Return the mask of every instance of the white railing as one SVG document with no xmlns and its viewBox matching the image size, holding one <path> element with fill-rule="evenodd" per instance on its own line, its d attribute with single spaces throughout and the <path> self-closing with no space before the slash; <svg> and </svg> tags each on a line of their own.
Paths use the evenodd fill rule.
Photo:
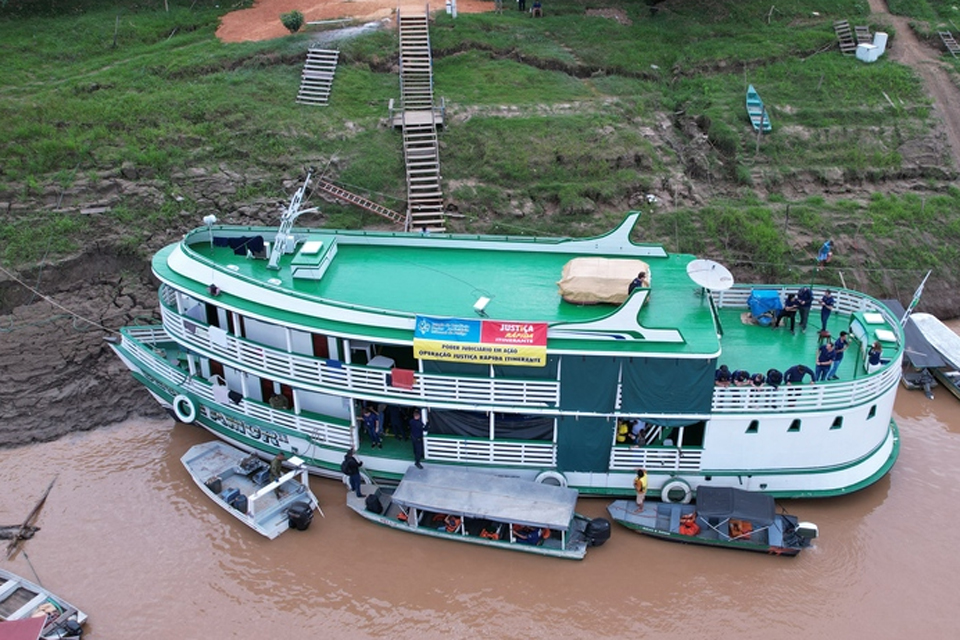
<svg viewBox="0 0 960 640">
<path fill-rule="evenodd" d="M 173 341 L 169 334 L 160 326 L 141 326 L 122 329 L 122 346 L 137 359 L 141 366 L 151 372 L 151 377 L 163 378 L 159 382 L 167 386 L 174 394 L 185 390 L 201 401 L 198 409 L 205 416 L 231 428 L 244 427 L 247 432 L 256 432 L 257 428 L 249 424 L 233 425 L 227 411 L 258 419 L 268 424 L 304 434 L 317 443 L 344 449 L 353 446 L 352 429 L 347 426 L 310 418 L 287 411 L 274 409 L 269 405 L 244 398 L 239 403 L 221 404 L 215 400 L 211 384 L 204 380 L 190 376 L 188 372 L 172 365 L 167 359 L 163 350 L 153 346 Z M 261 435 L 254 435 L 256 439 L 261 439 Z"/>
<path fill-rule="evenodd" d="M 226 364 L 294 386 L 323 392 L 332 389 L 353 394 L 362 393 L 391 397 L 409 405 L 418 402 L 451 402 L 492 404 L 515 407 L 555 407 L 559 400 L 559 382 L 555 380 L 456 377 L 447 375 L 415 373 L 413 389 L 404 389 L 388 384 L 389 370 L 359 365 L 351 365 L 287 352 L 227 334 L 224 340 L 216 342 L 211 338 L 209 328 L 206 324 L 181 316 L 166 306 L 161 306 L 163 323 L 173 340 Z"/>
<path fill-rule="evenodd" d="M 774 387 L 767 386 L 758 388 L 742 387 L 718 387 L 714 389 L 712 407 L 713 413 L 727 413 L 820 410 L 839 410 L 866 403 L 878 397 L 899 381 L 901 367 L 899 358 L 889 364 L 880 374 L 851 381 L 828 382 Z"/>
<path fill-rule="evenodd" d="M 429 461 L 457 462 L 479 464 L 489 464 L 553 468 L 556 463 L 556 447 L 551 443 L 511 441 L 493 441 L 482 439 L 472 439 L 453 436 L 425 436 L 425 456 Z"/>
<path fill-rule="evenodd" d="M 611 471 L 634 471 L 639 468 L 654 471 L 667 470 L 696 472 L 700 470 L 702 450 L 686 450 L 673 447 L 666 448 L 632 447 L 615 447 L 611 452 L 609 466 Z"/>
<path fill-rule="evenodd" d="M 785 386 L 756 388 L 742 387 L 714 388 L 712 408 L 713 413 L 728 413 L 811 410 L 838 410 L 865 403 L 880 396 L 899 381 L 902 356 L 897 355 L 879 375 L 873 375 L 857 380 Z M 886 307 L 872 299 L 855 292 L 832 288 L 837 301 L 835 313 L 846 314 L 867 311 L 880 313 L 890 326 L 899 326 L 899 318 L 894 317 Z M 783 293 L 796 291 L 797 287 L 745 286 L 711 293 L 718 307 L 745 308 L 752 290 L 773 290 Z M 814 299 L 818 299 L 829 287 L 813 288 Z"/>
</svg>

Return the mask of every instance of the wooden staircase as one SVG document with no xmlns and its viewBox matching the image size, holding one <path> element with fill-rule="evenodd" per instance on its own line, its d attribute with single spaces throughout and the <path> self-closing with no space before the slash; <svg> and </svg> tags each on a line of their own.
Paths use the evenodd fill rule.
<svg viewBox="0 0 960 640">
<path fill-rule="evenodd" d="M 939 36 L 950 54 L 957 57 L 960 52 L 960 46 L 954 38 L 951 32 L 939 32 Z"/>
<path fill-rule="evenodd" d="M 403 225 L 406 221 L 405 215 L 389 209 L 363 197 L 350 192 L 322 179 L 318 179 L 315 188 L 332 195 L 341 200 L 355 205 L 384 217 L 396 223 Z"/>
<path fill-rule="evenodd" d="M 845 55 L 855 55 L 858 43 L 850 26 L 848 21 L 843 20 L 833 22 L 834 29 L 838 39 L 841 52 Z"/>
<path fill-rule="evenodd" d="M 428 27 L 429 13 L 426 9 L 423 14 L 407 15 L 398 11 L 400 50 L 400 75 L 401 103 L 399 123 L 402 128 L 408 198 L 407 229 L 445 232 L 445 219 L 442 194 L 436 112 L 434 107 L 432 65 Z"/>
<path fill-rule="evenodd" d="M 307 58 L 302 72 L 300 89 L 297 98 L 297 103 L 327 106 L 338 61 L 339 51 L 316 48 L 311 48 L 307 54 Z"/>
</svg>

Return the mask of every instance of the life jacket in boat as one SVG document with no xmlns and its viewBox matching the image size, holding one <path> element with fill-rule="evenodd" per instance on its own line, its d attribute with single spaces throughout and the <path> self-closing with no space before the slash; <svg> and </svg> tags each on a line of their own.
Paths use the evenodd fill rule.
<svg viewBox="0 0 960 640">
<path fill-rule="evenodd" d="M 624 423 L 620 422 L 618 426 L 617 431 L 617 437 L 616 439 L 618 444 L 622 444 L 626 442 L 627 434 L 629 430 L 628 426 Z"/>
<path fill-rule="evenodd" d="M 702 530 L 696 522 L 697 515 L 695 511 L 691 513 L 682 515 L 681 514 L 679 530 L 680 534 L 690 536 L 696 535 Z"/>
<path fill-rule="evenodd" d="M 455 532 L 459 529 L 461 522 L 460 518 L 452 515 L 448 515 L 444 520 L 447 532 Z"/>
<path fill-rule="evenodd" d="M 409 519 L 406 513 L 402 511 L 400 511 L 397 516 L 397 519 L 401 521 L 405 522 Z"/>
<path fill-rule="evenodd" d="M 480 533 L 480 537 L 487 539 L 494 540 L 499 540 L 499 534 L 496 529 L 491 531 L 486 529 L 482 529 Z"/>
</svg>

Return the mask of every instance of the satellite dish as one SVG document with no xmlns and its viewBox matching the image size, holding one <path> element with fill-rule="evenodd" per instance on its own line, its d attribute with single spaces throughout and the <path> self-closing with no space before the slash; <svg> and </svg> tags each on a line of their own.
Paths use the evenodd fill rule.
<svg viewBox="0 0 960 640">
<path fill-rule="evenodd" d="M 687 266 L 687 272 L 690 278 L 698 285 L 708 290 L 717 291 L 730 289 L 734 283 L 733 277 L 727 268 L 720 264 L 714 261 L 705 259 L 697 259 L 690 262 Z"/>
</svg>

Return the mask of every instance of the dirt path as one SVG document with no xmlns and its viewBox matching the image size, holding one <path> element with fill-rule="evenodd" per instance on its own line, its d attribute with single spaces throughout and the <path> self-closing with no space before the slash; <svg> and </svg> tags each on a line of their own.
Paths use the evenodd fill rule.
<svg viewBox="0 0 960 640">
<path fill-rule="evenodd" d="M 875 17 L 894 26 L 897 34 L 888 53 L 892 60 L 911 66 L 922 78 L 926 92 L 932 97 L 935 110 L 943 122 L 955 166 L 960 169 L 960 89 L 952 81 L 944 65 L 941 61 L 939 52 L 922 43 L 910 27 L 907 18 L 890 14 L 885 0 L 869 0 L 870 8 Z"/>
<path fill-rule="evenodd" d="M 398 5 L 398 0 L 258 0 L 253 7 L 229 13 L 224 16 L 217 31 L 217 37 L 227 42 L 255 41 L 282 37 L 289 34 L 280 21 L 279 15 L 295 10 L 302 11 L 306 22 L 352 18 L 366 23 L 391 18 Z M 494 10 L 494 0 L 457 0 L 457 13 L 476 13 Z M 422 12 L 427 5 L 425 0 L 420 3 L 402 3 L 402 9 Z M 434 0 L 429 3 L 432 12 L 445 10 L 445 0 Z M 516 4 L 506 1 L 504 7 L 516 9 Z"/>
</svg>

